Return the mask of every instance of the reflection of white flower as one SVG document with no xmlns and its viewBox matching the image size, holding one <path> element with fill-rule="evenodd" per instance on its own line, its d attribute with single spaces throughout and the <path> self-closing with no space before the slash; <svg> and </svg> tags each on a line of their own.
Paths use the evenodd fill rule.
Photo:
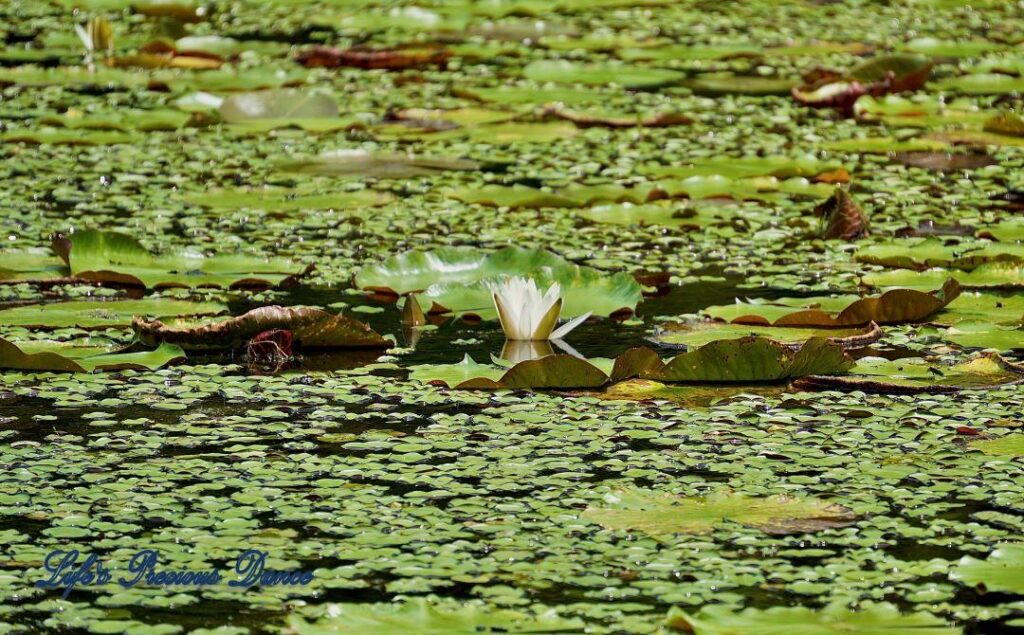
<svg viewBox="0 0 1024 635">
<path fill-rule="evenodd" d="M 590 312 L 576 317 L 556 329 L 562 305 L 559 283 L 553 283 L 545 293 L 541 292 L 534 280 L 521 277 L 512 277 L 490 286 L 500 321 L 506 336 L 509 340 L 529 340 L 536 341 L 561 339 L 590 316 Z"/>
</svg>

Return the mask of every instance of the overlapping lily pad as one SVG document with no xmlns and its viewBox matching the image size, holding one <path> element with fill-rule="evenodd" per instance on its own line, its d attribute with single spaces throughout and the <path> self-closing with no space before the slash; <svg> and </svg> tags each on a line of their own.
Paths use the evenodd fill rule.
<svg viewBox="0 0 1024 635">
<path fill-rule="evenodd" d="M 966 555 L 950 573 L 951 579 L 971 586 L 975 586 L 989 591 L 1019 594 L 1024 593 L 1024 544 L 1013 543 L 1001 545 L 983 561 Z"/>
<path fill-rule="evenodd" d="M 969 360 L 952 364 L 932 362 L 919 358 L 891 360 L 875 357 L 860 358 L 849 370 L 849 375 L 841 377 L 804 377 L 797 382 L 801 387 L 819 387 L 895 394 L 942 393 L 954 393 L 962 390 L 987 389 L 1024 382 L 1024 367 L 1013 363 L 995 354 L 984 354 Z"/>
<path fill-rule="evenodd" d="M 859 348 L 867 346 L 881 338 L 882 334 L 881 329 L 874 323 L 862 328 L 784 328 L 768 326 L 751 326 L 740 323 L 728 324 L 717 322 L 691 322 L 675 324 L 671 323 L 658 329 L 651 340 L 662 346 L 677 348 L 699 347 L 717 340 L 737 339 L 750 336 L 765 337 L 790 346 L 799 346 L 811 338 L 824 338 L 845 348 Z"/>
</svg>

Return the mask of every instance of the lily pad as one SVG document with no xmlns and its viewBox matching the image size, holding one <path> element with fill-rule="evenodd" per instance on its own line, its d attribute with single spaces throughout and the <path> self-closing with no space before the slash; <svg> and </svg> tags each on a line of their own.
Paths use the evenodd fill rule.
<svg viewBox="0 0 1024 635">
<path fill-rule="evenodd" d="M 268 260 L 253 256 L 224 254 L 208 257 L 194 251 L 169 251 L 158 254 L 151 253 L 134 238 L 121 233 L 88 229 L 54 241 L 54 248 L 67 263 L 74 277 L 92 281 L 140 286 L 151 288 L 174 287 L 262 287 L 280 284 L 307 273 L 310 269 L 282 259 Z"/>
<path fill-rule="evenodd" d="M 429 364 L 410 367 L 410 379 L 431 383 L 442 383 L 453 389 L 480 389 L 489 390 L 519 388 L 524 389 L 563 389 L 592 388 L 604 385 L 609 379 L 608 374 L 589 361 L 571 355 L 557 354 L 518 362 L 509 368 L 493 364 L 478 364 L 467 354 L 460 364 Z"/>
<path fill-rule="evenodd" d="M 91 301 L 75 301 L 27 305 L 0 310 L 0 325 L 39 328 L 59 328 L 74 327 L 86 329 L 129 326 L 134 316 L 166 317 L 192 315 L 215 315 L 226 311 L 228 306 L 213 302 L 196 302 L 166 298 L 148 298 L 139 300 Z"/>
<path fill-rule="evenodd" d="M 805 377 L 797 381 L 797 385 L 802 388 L 823 388 L 897 394 L 940 393 L 952 393 L 970 389 L 987 389 L 1024 382 L 1024 367 L 1016 365 L 995 354 L 984 354 L 969 361 L 951 365 L 930 362 L 919 358 L 910 358 L 895 360 L 873 357 L 860 358 L 851 369 L 849 375 L 842 377 Z"/>
<path fill-rule="evenodd" d="M 29 281 L 38 282 L 59 280 L 68 276 L 69 272 L 67 265 L 49 249 L 29 249 L 18 251 L 8 250 L 0 251 L 0 284 L 24 282 Z"/>
<path fill-rule="evenodd" d="M 843 296 L 832 298 L 780 298 L 769 303 L 761 302 L 738 302 L 732 305 L 712 306 L 703 310 L 712 317 L 729 321 L 736 324 L 783 327 L 822 327 L 826 328 L 860 326 L 873 322 L 882 325 L 924 321 L 954 301 L 961 293 L 960 286 L 955 279 L 945 279 L 940 289 L 925 293 L 911 289 L 892 289 L 877 297 L 857 298 L 853 296 Z"/>
<path fill-rule="evenodd" d="M 528 64 L 523 71 L 525 77 L 538 82 L 548 82 L 560 84 L 601 85 L 616 84 L 625 88 L 636 89 L 641 88 L 648 89 L 666 86 L 682 81 L 686 75 L 678 71 L 626 65 L 586 65 L 563 60 L 559 61 L 538 61 Z"/>
<path fill-rule="evenodd" d="M 733 179 L 770 176 L 782 179 L 797 177 L 812 178 L 825 173 L 834 172 L 843 168 L 842 164 L 836 161 L 824 161 L 810 155 L 798 156 L 780 156 L 711 157 L 680 165 L 666 166 L 641 166 L 637 172 L 661 178 L 667 177 L 684 178 L 695 176 L 720 176 Z"/>
<path fill-rule="evenodd" d="M 800 346 L 810 338 L 824 338 L 846 349 L 860 348 L 869 345 L 881 338 L 882 332 L 875 323 L 863 328 L 842 329 L 816 328 L 783 328 L 768 326 L 749 326 L 741 324 L 727 324 L 719 322 L 690 322 L 692 323 L 669 324 L 659 329 L 651 340 L 662 346 L 681 348 L 699 347 L 718 340 L 737 339 L 752 336 L 765 337 L 789 346 Z"/>
<path fill-rule="evenodd" d="M 279 329 L 289 331 L 297 345 L 309 348 L 367 348 L 386 347 L 391 343 L 360 321 L 315 308 L 268 306 L 251 310 L 241 316 L 211 321 L 177 320 L 167 324 L 159 320 L 148 321 L 137 317 L 133 322 L 133 327 L 141 341 L 148 344 L 173 343 L 187 350 L 210 350 L 239 348 L 259 333 Z"/>
<path fill-rule="evenodd" d="M 864 285 L 883 288 L 901 287 L 919 289 L 935 288 L 953 276 L 963 288 L 974 289 L 1008 289 L 1024 287 L 1024 262 L 993 262 L 979 265 L 968 271 L 961 271 L 942 268 L 933 268 L 920 271 L 909 269 L 901 269 L 865 274 L 861 279 Z"/>
<path fill-rule="evenodd" d="M 1014 432 L 995 439 L 987 439 L 970 443 L 969 447 L 974 450 L 978 450 L 986 455 L 1016 457 L 1024 456 L 1024 434 Z"/>
<path fill-rule="evenodd" d="M 218 111 L 222 119 L 229 124 L 243 124 L 255 123 L 262 127 L 271 124 L 275 127 L 290 125 L 300 125 L 304 122 L 337 119 L 339 114 L 338 107 L 333 98 L 326 94 L 292 89 L 275 89 L 265 91 L 242 93 L 229 96 L 221 104 Z"/>
<path fill-rule="evenodd" d="M 809 338 L 800 348 L 795 349 L 765 337 L 748 337 L 714 341 L 675 357 L 660 367 L 651 367 L 641 374 L 643 378 L 674 382 L 770 382 L 808 375 L 844 374 L 854 363 L 839 345 L 821 337 Z"/>
<path fill-rule="evenodd" d="M 640 285 L 628 273 L 607 274 L 571 263 L 548 251 L 511 247 L 492 253 L 466 248 L 449 248 L 430 251 L 410 251 L 392 257 L 379 264 L 367 267 L 356 273 L 355 282 L 360 288 L 387 291 L 400 294 L 424 290 L 417 297 L 424 308 L 437 312 L 473 313 L 489 319 L 496 317 L 488 283 L 506 276 L 525 276 L 536 280 L 545 290 L 553 282 L 559 282 L 563 299 L 562 317 L 574 317 L 589 312 L 599 315 L 608 315 L 625 310 L 633 311 L 642 298 Z"/>
<path fill-rule="evenodd" d="M 887 603 L 871 604 L 859 610 L 851 610 L 837 602 L 818 611 L 804 607 L 774 607 L 763 610 L 750 608 L 737 612 L 726 606 L 717 605 L 706 606 L 693 615 L 674 608 L 668 613 L 667 624 L 669 628 L 701 635 L 732 635 L 736 633 L 747 635 L 826 635 L 830 634 L 893 635 L 961 635 L 962 629 L 950 625 L 942 619 L 926 612 L 902 614 L 896 606 Z"/>
<path fill-rule="evenodd" d="M 184 358 L 184 350 L 171 344 L 162 344 L 154 350 L 137 352 L 127 352 L 106 346 L 80 345 L 49 341 L 39 341 L 15 343 L 0 337 L 0 368 L 33 371 L 80 372 L 104 371 L 127 369 L 155 370 L 173 361 Z"/>
<path fill-rule="evenodd" d="M 355 210 L 376 207 L 392 202 L 394 198 L 393 194 L 369 189 L 323 193 L 308 193 L 287 189 L 240 189 L 236 190 L 223 189 L 188 195 L 184 199 L 189 204 L 216 209 L 254 209 L 280 213 L 305 210 L 321 210 L 332 209 L 342 213 L 350 213 Z"/>
<path fill-rule="evenodd" d="M 304 174 L 358 178 L 367 177 L 402 179 L 439 174 L 448 171 L 474 171 L 483 166 L 480 162 L 464 159 L 412 155 L 410 154 L 382 154 L 356 150 L 348 150 L 324 154 L 308 159 L 293 159 L 278 164 L 279 171 Z"/>
<path fill-rule="evenodd" d="M 1024 544 L 1018 543 L 1002 544 L 990 554 L 986 560 L 979 560 L 970 556 L 963 557 L 950 573 L 950 579 L 989 591 L 1019 594 L 1024 594 Z"/>
<path fill-rule="evenodd" d="M 329 604 L 323 617 L 312 624 L 296 616 L 290 617 L 284 633 L 288 635 L 390 635 L 401 632 L 410 635 L 474 635 L 480 633 L 555 633 L 568 634 L 585 632 L 583 622 L 577 618 L 561 618 L 552 609 L 537 614 L 491 608 L 480 604 L 433 604 L 424 598 L 412 598 L 400 603 L 370 604 Z"/>
<path fill-rule="evenodd" d="M 858 248 L 854 256 L 859 261 L 891 267 L 923 269 L 938 266 L 969 270 L 981 264 L 992 262 L 1024 262 L 1024 244 L 1006 243 L 995 243 L 980 241 L 976 243 L 967 242 L 949 243 L 938 238 L 931 237 L 920 239 L 894 239 Z"/>
<path fill-rule="evenodd" d="M 946 330 L 943 334 L 944 339 L 963 347 L 972 348 L 993 349 L 1003 352 L 1018 350 L 1024 350 L 1024 328 L 1021 324 L 1013 325 L 1002 325 L 985 322 L 978 322 L 962 321 Z"/>
<path fill-rule="evenodd" d="M 850 525 L 856 521 L 856 516 L 847 508 L 818 499 L 780 495 L 761 498 L 754 498 L 727 491 L 714 493 L 706 497 L 683 498 L 654 491 L 625 490 L 606 497 L 607 507 L 588 507 L 580 516 L 609 529 L 635 531 L 657 536 L 676 534 L 706 534 L 725 524 L 732 522 L 755 528 L 770 534 L 801 534 Z"/>
</svg>

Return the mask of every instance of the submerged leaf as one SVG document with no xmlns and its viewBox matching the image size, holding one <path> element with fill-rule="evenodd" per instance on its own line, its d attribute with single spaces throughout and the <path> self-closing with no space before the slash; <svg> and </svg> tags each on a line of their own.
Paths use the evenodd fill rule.
<svg viewBox="0 0 1024 635">
<path fill-rule="evenodd" d="M 642 532 L 657 536 L 675 534 L 708 534 L 721 525 L 732 522 L 755 528 L 770 534 L 800 534 L 849 525 L 856 521 L 856 516 L 847 508 L 814 498 L 801 498 L 785 495 L 778 495 L 765 498 L 753 498 L 726 491 L 701 498 L 682 498 L 653 491 L 625 490 L 608 497 L 609 507 L 588 507 L 580 516 L 610 529 Z"/>
<path fill-rule="evenodd" d="M 241 316 L 207 322 L 181 321 L 166 324 L 159 320 L 149 321 L 137 317 L 133 322 L 133 327 L 140 340 L 148 344 L 167 342 L 179 345 L 186 350 L 234 349 L 240 347 L 259 334 L 271 330 L 289 330 L 297 345 L 310 348 L 363 348 L 386 347 L 390 343 L 366 325 L 354 319 L 315 308 L 268 306 L 251 310 Z"/>
</svg>

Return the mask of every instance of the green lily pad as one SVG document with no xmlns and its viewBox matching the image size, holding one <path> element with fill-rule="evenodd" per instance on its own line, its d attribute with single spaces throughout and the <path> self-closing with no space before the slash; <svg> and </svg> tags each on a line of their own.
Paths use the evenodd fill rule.
<svg viewBox="0 0 1024 635">
<path fill-rule="evenodd" d="M 46 281 L 57 280 L 67 277 L 69 273 L 67 265 L 49 249 L 29 249 L 18 251 L 0 251 L 0 284 L 30 281 Z"/>
<path fill-rule="evenodd" d="M 339 212 L 349 213 L 356 209 L 376 207 L 390 203 L 395 197 L 389 193 L 368 189 L 327 193 L 308 193 L 287 189 L 268 189 L 264 190 L 248 189 L 222 189 L 187 195 L 184 200 L 189 204 L 216 209 L 255 209 L 276 212 L 287 212 L 305 210 L 333 209 Z"/>
<path fill-rule="evenodd" d="M 746 95 L 755 96 L 778 95 L 788 95 L 794 86 L 798 84 L 799 80 L 791 78 L 770 77 L 746 75 L 737 75 L 730 73 L 705 73 L 688 80 L 683 84 L 697 94 L 710 96 L 729 95 Z"/>
<path fill-rule="evenodd" d="M 991 553 L 986 560 L 979 560 L 969 556 L 962 558 L 949 574 L 952 580 L 989 591 L 1019 594 L 1024 594 L 1024 544 L 1018 543 L 1002 544 Z"/>
<path fill-rule="evenodd" d="M 772 534 L 801 534 L 850 525 L 856 521 L 856 517 L 848 508 L 814 498 L 804 498 L 785 495 L 756 498 L 726 491 L 699 498 L 684 498 L 653 491 L 625 490 L 606 497 L 607 507 L 588 507 L 580 516 L 609 529 L 641 532 L 657 536 L 676 534 L 709 534 L 721 525 L 733 522 Z"/>
<path fill-rule="evenodd" d="M 246 287 L 275 285 L 308 273 L 295 263 L 281 259 L 269 260 L 252 256 L 224 254 L 208 257 L 195 252 L 168 252 L 153 254 L 132 237 L 122 233 L 101 231 L 89 229 L 77 232 L 64 239 L 55 240 L 55 249 L 68 264 L 72 275 L 78 278 L 100 282 L 134 285 L 151 288 L 172 287 Z"/>
<path fill-rule="evenodd" d="M 951 78 L 938 82 L 935 86 L 938 90 L 947 91 L 970 95 L 998 95 L 1024 91 L 1024 78 L 1015 77 L 996 73 L 980 73 Z"/>
<path fill-rule="evenodd" d="M 854 364 L 841 346 L 821 337 L 809 338 L 800 348 L 794 349 L 781 343 L 764 337 L 747 337 L 714 341 L 675 357 L 662 366 L 649 368 L 641 374 L 642 378 L 674 382 L 770 382 L 808 375 L 844 374 Z"/>
<path fill-rule="evenodd" d="M 652 338 L 653 342 L 663 346 L 686 348 L 700 347 L 714 341 L 736 339 L 752 336 L 765 337 L 789 346 L 799 346 L 811 338 L 824 338 L 846 349 L 865 347 L 881 338 L 882 332 L 875 323 L 863 328 L 785 328 L 766 326 L 751 326 L 708 321 L 675 324 L 671 323 L 659 329 Z"/>
<path fill-rule="evenodd" d="M 919 269 L 938 266 L 969 270 L 981 264 L 1000 261 L 1013 262 L 1024 262 L 1024 244 L 1007 243 L 977 242 L 948 243 L 938 238 L 930 237 L 922 239 L 892 239 L 879 243 L 859 247 L 854 256 L 859 261 L 891 267 Z"/>
<path fill-rule="evenodd" d="M 29 144 L 85 146 L 112 145 L 131 143 L 137 139 L 132 134 L 115 131 L 74 129 L 44 129 L 42 130 L 25 130 L 3 133 L 0 137 L 0 142 L 9 143 L 25 143 Z"/>
<path fill-rule="evenodd" d="M 974 450 L 978 450 L 986 455 L 1016 457 L 1024 456 L 1024 434 L 1014 432 L 995 439 L 987 439 L 970 443 L 969 447 Z"/>
<path fill-rule="evenodd" d="M 695 616 L 674 608 L 668 613 L 667 624 L 669 628 L 701 635 L 732 635 L 736 633 L 747 635 L 826 635 L 830 634 L 873 635 L 961 635 L 962 629 L 950 625 L 942 619 L 926 612 L 902 614 L 896 606 L 886 603 L 871 604 L 859 610 L 851 610 L 838 602 L 818 611 L 804 607 L 774 607 L 763 610 L 750 608 L 737 612 L 726 606 L 705 606 Z"/>
<path fill-rule="evenodd" d="M 523 389 L 565 389 L 592 388 L 604 385 L 609 379 L 608 374 L 589 361 L 571 355 L 557 354 L 519 362 L 509 367 L 492 364 L 478 364 L 467 354 L 459 364 L 429 364 L 410 367 L 410 379 L 431 383 L 442 383 L 453 389 L 477 389 L 490 390 L 518 388 Z"/>
<path fill-rule="evenodd" d="M 920 271 L 909 269 L 901 269 L 865 274 L 861 279 L 863 284 L 874 287 L 889 288 L 933 289 L 954 277 L 961 287 L 971 289 L 1007 289 L 1024 287 L 1024 262 L 991 262 L 977 266 L 968 272 L 943 268 L 933 268 Z"/>
<path fill-rule="evenodd" d="M 163 298 L 148 298 L 139 300 L 91 301 L 75 301 L 27 305 L 0 310 L 0 325 L 40 328 L 57 328 L 74 327 L 87 329 L 129 326 L 134 316 L 169 317 L 191 315 L 214 315 L 227 311 L 227 305 L 213 302 L 196 302 Z"/>
<path fill-rule="evenodd" d="M 351 121 L 338 120 L 338 106 L 332 97 L 323 93 L 290 89 L 275 89 L 263 91 L 242 93 L 229 96 L 221 103 L 218 112 L 225 123 L 244 125 L 254 124 L 261 129 L 269 129 L 294 125 L 302 128 L 304 123 L 310 123 L 315 127 L 324 120 L 346 126 L 351 125 Z"/>
<path fill-rule="evenodd" d="M 171 344 L 163 344 L 151 351 L 131 352 L 113 349 L 109 346 L 81 345 L 47 341 L 15 343 L 0 337 L 0 368 L 7 369 L 36 371 L 85 372 L 127 369 L 155 370 L 173 361 L 184 358 L 184 350 Z"/>
<path fill-rule="evenodd" d="M 972 360 L 950 365 L 930 362 L 920 358 L 910 358 L 895 360 L 867 356 L 858 360 L 846 377 L 806 377 L 798 380 L 797 385 L 802 388 L 831 388 L 895 394 L 950 393 L 968 389 L 988 389 L 1024 381 L 1024 367 L 1016 365 L 995 354 L 984 354 Z"/>
<path fill-rule="evenodd" d="M 482 187 L 457 189 L 448 192 L 448 196 L 467 203 L 517 209 L 537 209 L 554 207 L 567 208 L 577 208 L 600 202 L 623 202 L 640 203 L 665 195 L 656 185 L 641 185 L 634 187 L 627 187 L 615 185 L 575 185 L 551 191 L 520 185 L 509 186 L 487 185 Z"/>
<path fill-rule="evenodd" d="M 948 148 L 949 144 L 943 140 L 923 138 L 899 139 L 891 137 L 862 137 L 822 143 L 821 148 L 839 152 L 846 152 L 868 154 L 885 154 L 902 152 L 925 151 L 940 151 Z"/>
<path fill-rule="evenodd" d="M 616 84 L 625 88 L 656 88 L 678 83 L 685 78 L 685 74 L 673 70 L 614 64 L 600 65 L 595 64 L 585 65 L 563 60 L 559 61 L 534 61 L 523 69 L 524 77 L 534 81 L 561 84 L 603 85 Z"/>
<path fill-rule="evenodd" d="M 133 327 L 142 342 L 152 345 L 159 343 L 173 343 L 187 350 L 231 349 L 240 347 L 261 332 L 279 329 L 290 331 L 297 345 L 312 348 L 372 348 L 389 346 L 389 342 L 366 325 L 354 319 L 315 308 L 268 306 L 254 309 L 240 316 L 217 320 L 200 322 L 190 319 L 180 319 L 167 324 L 159 320 L 148 321 L 137 317 L 133 322 Z"/>
<path fill-rule="evenodd" d="M 459 171 L 474 171 L 480 168 L 481 164 L 475 161 L 464 159 L 396 154 L 380 154 L 357 150 L 329 153 L 306 159 L 295 159 L 282 162 L 277 165 L 279 171 L 304 174 L 355 178 L 368 177 L 402 179 L 433 175 L 452 170 Z"/>
<path fill-rule="evenodd" d="M 284 632 L 288 635 L 390 635 L 401 632 L 411 635 L 474 635 L 480 633 L 584 633 L 584 623 L 577 618 L 569 619 L 560 617 L 552 610 L 536 613 L 527 613 L 492 608 L 484 605 L 447 603 L 434 605 L 424 598 L 413 598 L 399 603 L 371 604 L 344 604 L 330 605 L 326 610 L 326 616 L 311 624 L 296 615 L 291 617 Z"/>
<path fill-rule="evenodd" d="M 960 346 L 970 348 L 994 349 L 1003 352 L 1024 349 L 1024 325 L 1001 325 L 984 322 L 961 321 L 943 333 L 943 338 Z"/>
<path fill-rule="evenodd" d="M 660 177 L 688 178 L 694 176 L 710 176 L 717 175 L 732 179 L 772 176 L 781 179 L 796 177 L 812 178 L 825 173 L 839 170 L 843 168 L 842 164 L 836 161 L 824 161 L 810 155 L 798 156 L 779 156 L 712 157 L 677 166 L 641 166 L 637 172 Z"/>
<path fill-rule="evenodd" d="M 457 90 L 457 94 L 478 101 L 502 105 L 544 105 L 552 103 L 559 103 L 569 105 L 576 105 L 592 103 L 601 103 L 606 99 L 607 95 L 601 92 L 568 88 L 525 88 L 512 86 L 510 87 L 484 88 L 469 88 Z"/>
<path fill-rule="evenodd" d="M 994 51 L 1000 50 L 1003 46 L 997 43 L 983 40 L 942 40 L 932 37 L 914 38 L 901 47 L 908 51 L 932 57 L 955 58 L 963 58 L 976 57 Z"/>
<path fill-rule="evenodd" d="M 881 325 L 924 321 L 948 305 L 961 295 L 960 286 L 955 279 L 946 279 L 939 289 L 926 293 L 911 289 L 892 289 L 877 297 L 858 298 L 853 296 L 794 298 L 781 298 L 768 302 L 738 302 L 734 304 L 707 307 L 704 311 L 709 316 L 739 324 L 782 327 L 822 327 L 826 328 L 860 326 L 873 322 Z"/>
<path fill-rule="evenodd" d="M 624 310 L 632 311 L 642 299 L 641 286 L 627 273 L 608 274 L 571 263 L 548 251 L 510 247 L 499 251 L 490 253 L 468 248 L 449 248 L 430 251 L 410 251 L 392 257 L 377 265 L 372 265 L 361 270 L 355 275 L 355 284 L 361 288 L 388 291 L 401 294 L 425 290 L 416 296 L 423 307 L 438 312 L 473 313 L 489 320 L 496 317 L 489 283 L 506 276 L 525 276 L 535 280 L 545 290 L 554 282 L 559 283 L 563 299 L 562 312 L 563 317 L 574 317 L 589 312 L 599 315 L 608 315 Z"/>
<path fill-rule="evenodd" d="M 978 235 L 991 238 L 999 241 L 1012 242 L 1024 242 L 1024 218 L 1016 218 L 1009 220 L 1003 221 L 994 225 L 987 226 L 978 230 Z"/>
</svg>

